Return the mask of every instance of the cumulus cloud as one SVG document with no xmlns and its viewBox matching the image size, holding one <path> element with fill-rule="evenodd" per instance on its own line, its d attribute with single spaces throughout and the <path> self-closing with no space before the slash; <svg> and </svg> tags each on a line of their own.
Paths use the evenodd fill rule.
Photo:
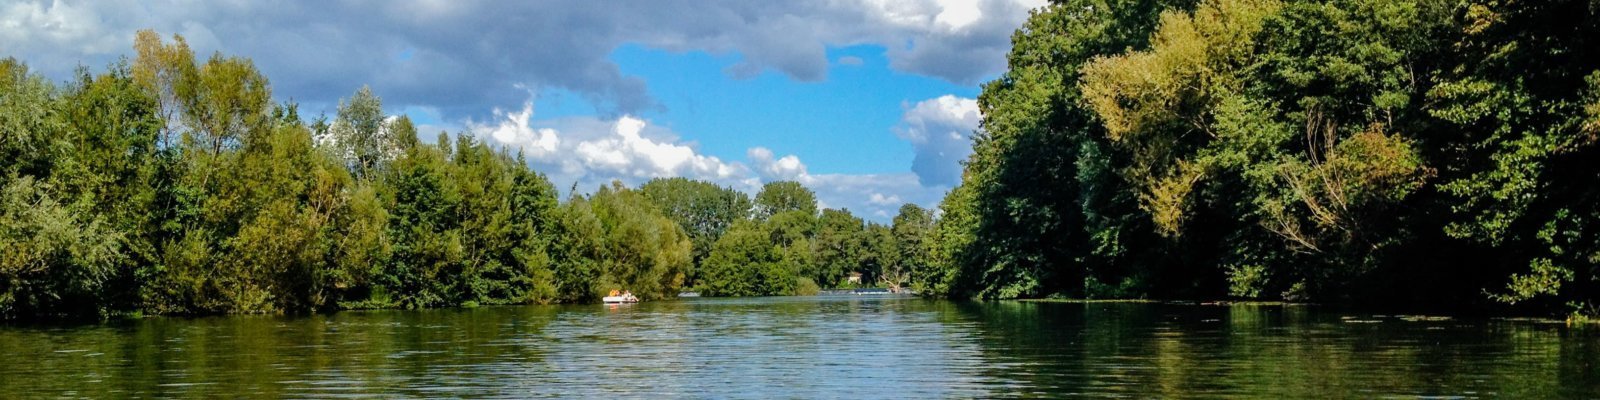
<svg viewBox="0 0 1600 400">
<path fill-rule="evenodd" d="M 809 176 L 805 166 L 797 156 L 789 155 L 779 158 L 775 158 L 771 150 L 761 147 L 757 147 L 748 150 L 747 157 L 751 162 L 758 174 L 763 178 L 769 181 L 786 180 L 802 180 Z"/>
<path fill-rule="evenodd" d="M 888 222 L 889 218 L 898 212 L 899 207 L 905 203 L 913 203 L 935 207 L 949 188 L 944 186 L 935 187 L 925 186 L 918 183 L 915 175 L 911 173 L 891 173 L 889 174 L 826 174 L 810 175 L 803 183 L 817 192 L 819 202 L 826 203 L 829 207 L 848 209 L 855 215 L 880 222 Z"/>
<path fill-rule="evenodd" d="M 553 129 L 547 128 L 533 128 L 529 126 L 533 111 L 532 101 L 525 102 L 521 111 L 509 112 L 496 108 L 492 114 L 500 121 L 497 125 L 477 124 L 469 121 L 468 126 L 470 130 L 484 134 L 502 144 L 521 150 L 529 157 L 542 158 L 555 155 L 557 148 L 561 142 L 559 133 Z"/>
<path fill-rule="evenodd" d="M 895 129 L 897 136 L 912 143 L 915 154 L 912 169 L 924 185 L 935 185 L 952 186 L 960 182 L 961 168 L 960 162 L 966 159 L 972 151 L 971 133 L 978 129 L 981 117 L 976 100 L 950 95 L 921 101 L 907 108 L 903 114 L 901 123 Z"/>
<path fill-rule="evenodd" d="M 1042 0 L 883 0 L 775 2 L 677 0 L 624 2 L 562 1 L 516 2 L 456 2 L 452 1 L 204 2 L 161 0 L 131 3 L 22 0 L 0 4 L 0 51 L 23 58 L 45 73 L 62 78 L 81 62 L 94 67 L 131 53 L 133 31 L 145 28 L 184 35 L 201 58 L 217 50 L 252 58 L 266 75 L 275 79 L 277 94 L 306 103 L 333 104 L 353 88 L 369 83 L 391 106 L 429 105 L 452 117 L 480 115 L 494 105 L 515 104 L 527 93 L 516 86 L 565 90 L 582 95 L 612 116 L 654 108 L 645 81 L 622 74 L 608 55 L 627 42 L 665 50 L 739 54 L 741 58 L 726 72 L 740 78 L 772 70 L 806 82 L 827 77 L 827 47 L 873 44 L 885 47 L 891 68 L 968 85 L 1002 70 L 1010 34 Z"/>
<path fill-rule="evenodd" d="M 897 206 L 903 204 L 901 198 L 896 195 L 890 195 L 886 196 L 881 193 L 873 193 L 868 200 L 868 203 L 882 206 L 893 205 Z"/>
<path fill-rule="evenodd" d="M 824 207 L 849 209 L 857 215 L 884 222 L 905 202 L 935 205 L 949 187 L 932 187 L 921 185 L 913 173 L 869 174 L 811 174 L 802 160 L 794 155 L 777 156 L 770 148 L 758 147 L 748 149 L 745 160 L 726 160 L 703 154 L 669 130 L 633 116 L 623 116 L 612 119 L 584 116 L 540 120 L 536 118 L 531 105 L 526 104 L 518 111 L 497 110 L 495 119 L 487 122 L 467 122 L 466 129 L 469 134 L 522 153 L 535 169 L 544 173 L 562 190 L 575 186 L 585 193 L 616 179 L 633 186 L 655 177 L 684 177 L 709 181 L 754 195 L 764 182 L 787 180 L 797 181 L 817 192 L 819 203 Z"/>
<path fill-rule="evenodd" d="M 523 109 L 515 112 L 495 111 L 495 120 L 488 122 L 467 121 L 466 129 L 470 134 L 522 153 L 534 168 L 545 173 L 559 186 L 576 184 L 588 190 L 613 180 L 620 180 L 632 185 L 657 177 L 685 177 L 707 180 L 744 189 L 759 187 L 759 182 L 751 171 L 742 163 L 724 161 L 717 157 L 700 154 L 695 148 L 682 142 L 671 131 L 650 125 L 648 121 L 627 114 L 611 120 L 594 117 L 572 117 L 550 120 L 535 120 L 532 103 L 524 103 Z"/>
</svg>

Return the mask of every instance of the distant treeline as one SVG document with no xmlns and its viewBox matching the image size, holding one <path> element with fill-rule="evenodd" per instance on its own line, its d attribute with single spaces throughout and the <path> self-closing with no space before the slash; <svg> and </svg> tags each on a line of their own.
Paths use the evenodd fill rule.
<svg viewBox="0 0 1600 400">
<path fill-rule="evenodd" d="M 0 319 L 155 314 L 298 312 L 337 309 L 597 301 L 604 290 L 627 289 L 647 299 L 671 298 L 686 289 L 721 296 L 801 294 L 848 283 L 847 275 L 859 272 L 869 284 L 897 286 L 906 281 L 910 266 L 923 261 L 921 239 L 931 231 L 934 213 L 908 204 L 892 226 L 865 223 L 845 210 L 819 210 L 813 193 L 796 182 L 768 183 L 755 198 L 727 187 L 679 178 L 653 180 L 633 189 L 618 183 L 560 201 L 552 184 L 521 158 L 466 135 L 439 135 L 434 144 L 421 143 L 409 118 L 384 116 L 379 98 L 363 87 L 340 104 L 333 119 L 303 120 L 294 104 L 273 104 L 268 82 L 247 59 L 217 55 L 199 62 L 180 36 L 169 42 L 145 30 L 135 40 L 136 57 L 96 74 L 84 69 L 60 87 L 32 73 L 17 59 L 0 60 Z"/>
<path fill-rule="evenodd" d="M 1035 12 L 1013 38 L 1008 71 L 984 87 L 978 103 L 985 117 L 962 181 L 942 202 L 930 263 L 914 272 L 913 282 L 926 293 L 961 298 L 1075 297 L 1248 298 L 1491 309 L 1513 303 L 1528 310 L 1595 315 L 1600 309 L 1600 48 L 1600 3 L 1587 0 L 1346 0 L 1324 1 L 1232 0 L 1062 0 Z"/>
</svg>

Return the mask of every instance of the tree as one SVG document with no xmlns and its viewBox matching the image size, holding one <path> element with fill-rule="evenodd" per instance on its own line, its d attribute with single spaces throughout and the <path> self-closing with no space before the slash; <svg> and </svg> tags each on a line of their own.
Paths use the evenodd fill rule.
<svg viewBox="0 0 1600 400">
<path fill-rule="evenodd" d="M 374 95 L 368 86 L 362 86 L 347 100 L 341 100 L 338 107 L 337 116 L 330 129 L 331 140 L 345 157 L 353 172 L 360 178 L 368 175 L 389 157 L 391 142 L 385 130 L 385 117 L 383 113 L 381 99 Z M 411 138 L 404 138 L 405 134 L 396 134 L 404 141 L 409 143 L 408 147 L 415 144 L 413 127 Z M 403 124 L 409 126 L 410 122 L 408 118 Z"/>
<path fill-rule="evenodd" d="M 754 200 L 755 212 L 756 217 L 763 220 L 787 211 L 800 211 L 813 216 L 817 213 L 817 204 L 814 192 L 795 181 L 778 181 L 765 184 Z"/>
<path fill-rule="evenodd" d="M 714 246 L 704 265 L 704 280 L 699 287 L 704 296 L 760 296 L 790 294 L 795 288 L 797 276 L 791 268 L 785 264 L 784 257 L 779 248 L 771 243 L 769 233 L 758 223 L 751 221 L 742 221 L 735 224 Z"/>
<path fill-rule="evenodd" d="M 563 302 L 592 302 L 601 297 L 600 262 L 605 252 L 605 237 L 604 228 L 588 200 L 574 193 L 568 201 L 561 205 L 557 213 L 550 252 L 554 265 L 554 277 L 557 292 L 556 299 Z"/>
<path fill-rule="evenodd" d="M 665 214 L 676 222 L 689 235 L 693 248 L 694 265 L 701 265 L 708 255 L 713 244 L 736 222 L 748 218 L 751 212 L 751 202 L 748 196 L 731 188 L 718 186 L 712 183 L 681 178 L 656 178 L 645 183 L 638 188 L 650 201 L 660 207 Z M 686 280 L 688 286 L 694 286 L 698 280 L 698 271 L 691 270 Z"/>
<path fill-rule="evenodd" d="M 465 251 L 462 241 L 461 222 L 462 195 L 451 181 L 451 166 L 446 158 L 449 142 L 443 139 L 437 146 L 417 146 L 396 159 L 384 178 L 384 201 L 389 211 L 388 236 L 393 242 L 393 252 L 389 262 L 376 274 L 371 305 L 380 306 L 395 305 L 412 308 L 446 305 L 462 297 L 461 286 L 457 284 Z"/>
<path fill-rule="evenodd" d="M 963 180 L 942 202 L 943 217 L 938 224 L 933 264 L 915 273 L 913 279 L 920 292 L 939 296 L 1000 298 L 1031 297 L 1053 294 L 1084 295 L 1090 276 L 1139 268 L 1133 257 L 1118 250 L 1135 247 L 1158 253 L 1164 246 L 1133 246 L 1140 237 L 1136 219 L 1124 218 L 1122 212 L 1137 212 L 1116 206 L 1123 200 L 1114 194 L 1127 192 L 1119 175 L 1099 172 L 1117 169 L 1123 154 L 1107 145 L 1096 115 L 1081 105 L 1082 95 L 1076 84 L 1080 68 L 1092 60 L 1145 46 L 1163 10 L 1184 9 L 1190 1 L 1113 1 L 1085 0 L 1061 2 L 1036 11 L 1014 37 L 1006 73 L 984 86 L 978 102 L 984 118 L 974 140 L 974 153 L 965 165 Z M 1110 158 L 1113 166 L 1106 168 L 1086 164 L 1099 158 L 1084 158 L 1084 153 Z"/>
<path fill-rule="evenodd" d="M 10 180 L 0 191 L 0 250 L 0 299 L 0 318 L 46 315 L 95 315 L 100 313 L 102 286 L 112 275 L 118 250 L 119 234 L 109 229 L 99 219 L 83 220 L 80 207 L 62 206 L 50 194 L 51 189 L 28 176 Z"/>
<path fill-rule="evenodd" d="M 903 267 L 908 270 L 930 263 L 927 253 L 930 249 L 930 242 L 934 227 L 934 214 L 932 210 L 925 209 L 912 203 L 905 203 L 898 211 L 889 228 L 895 247 L 895 267 Z"/>
<path fill-rule="evenodd" d="M 157 33 L 149 29 L 137 32 L 134 47 L 137 55 L 132 66 L 133 79 L 156 101 L 155 115 L 164 123 L 160 144 L 161 148 L 172 148 L 178 145 L 176 132 L 181 130 L 180 118 L 186 98 L 192 97 L 199 77 L 193 53 L 182 36 L 174 34 L 172 44 L 165 44 Z"/>
<path fill-rule="evenodd" d="M 220 154 L 226 148 L 233 148 L 264 134 L 270 129 L 271 94 L 265 77 L 258 72 L 251 61 L 247 59 L 227 57 L 217 54 L 200 66 L 190 96 L 180 97 L 183 104 L 183 122 L 191 129 L 188 139 L 213 156 Z"/>
<path fill-rule="evenodd" d="M 679 226 L 666 216 L 640 192 L 626 188 L 618 181 L 600 189 L 588 200 L 604 231 L 605 247 L 600 260 L 602 274 L 599 281 L 605 287 L 629 290 L 646 299 L 658 299 L 675 297 L 681 289 L 691 262 L 691 241 Z"/>
<path fill-rule="evenodd" d="M 897 292 L 906 289 L 910 282 L 912 265 L 903 258 L 903 248 L 911 244 L 898 241 L 892 231 L 891 227 L 875 223 L 869 223 L 866 230 L 862 232 L 863 251 L 861 263 L 865 282 L 872 282 Z"/>
<path fill-rule="evenodd" d="M 818 221 L 818 228 L 811 246 L 816 258 L 811 269 L 800 271 L 802 277 L 807 278 L 818 284 L 830 287 L 839 287 L 843 282 L 843 277 L 852 272 L 865 272 L 863 262 L 865 248 L 863 219 L 854 216 L 847 210 L 824 209 Z"/>
</svg>

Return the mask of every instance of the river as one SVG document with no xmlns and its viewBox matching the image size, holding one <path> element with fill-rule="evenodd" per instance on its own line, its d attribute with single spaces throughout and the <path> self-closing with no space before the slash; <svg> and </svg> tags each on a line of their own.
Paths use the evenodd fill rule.
<svg viewBox="0 0 1600 400">
<path fill-rule="evenodd" d="M 524 306 L 410 311 L 367 311 L 305 316 L 231 316 L 200 318 L 150 318 L 85 326 L 0 326 L 0 394 L 4 397 L 276 397 L 865 398 L 1123 397 L 1140 398 L 1357 398 L 1411 397 L 1590 398 L 1600 396 L 1600 330 L 1539 321 L 1353 314 L 1302 306 L 1211 306 L 1129 303 L 950 302 L 887 296 L 820 296 L 734 299 L 688 299 L 617 306 L 597 305 Z"/>
</svg>

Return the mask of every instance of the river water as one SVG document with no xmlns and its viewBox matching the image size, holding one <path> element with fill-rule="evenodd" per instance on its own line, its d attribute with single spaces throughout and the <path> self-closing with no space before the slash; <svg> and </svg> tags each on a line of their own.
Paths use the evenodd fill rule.
<svg viewBox="0 0 1600 400">
<path fill-rule="evenodd" d="M 1600 330 L 1533 321 L 1355 314 L 1298 306 L 1210 306 L 1120 303 L 966 303 L 883 296 L 823 296 L 737 299 L 690 299 L 617 306 L 595 305 L 494 307 L 413 311 L 343 312 L 331 315 L 159 318 L 73 327 L 0 326 L 0 397 L 396 397 L 587 398 L 1062 398 L 1380 398 L 1391 397 L 1600 398 Z"/>
</svg>

